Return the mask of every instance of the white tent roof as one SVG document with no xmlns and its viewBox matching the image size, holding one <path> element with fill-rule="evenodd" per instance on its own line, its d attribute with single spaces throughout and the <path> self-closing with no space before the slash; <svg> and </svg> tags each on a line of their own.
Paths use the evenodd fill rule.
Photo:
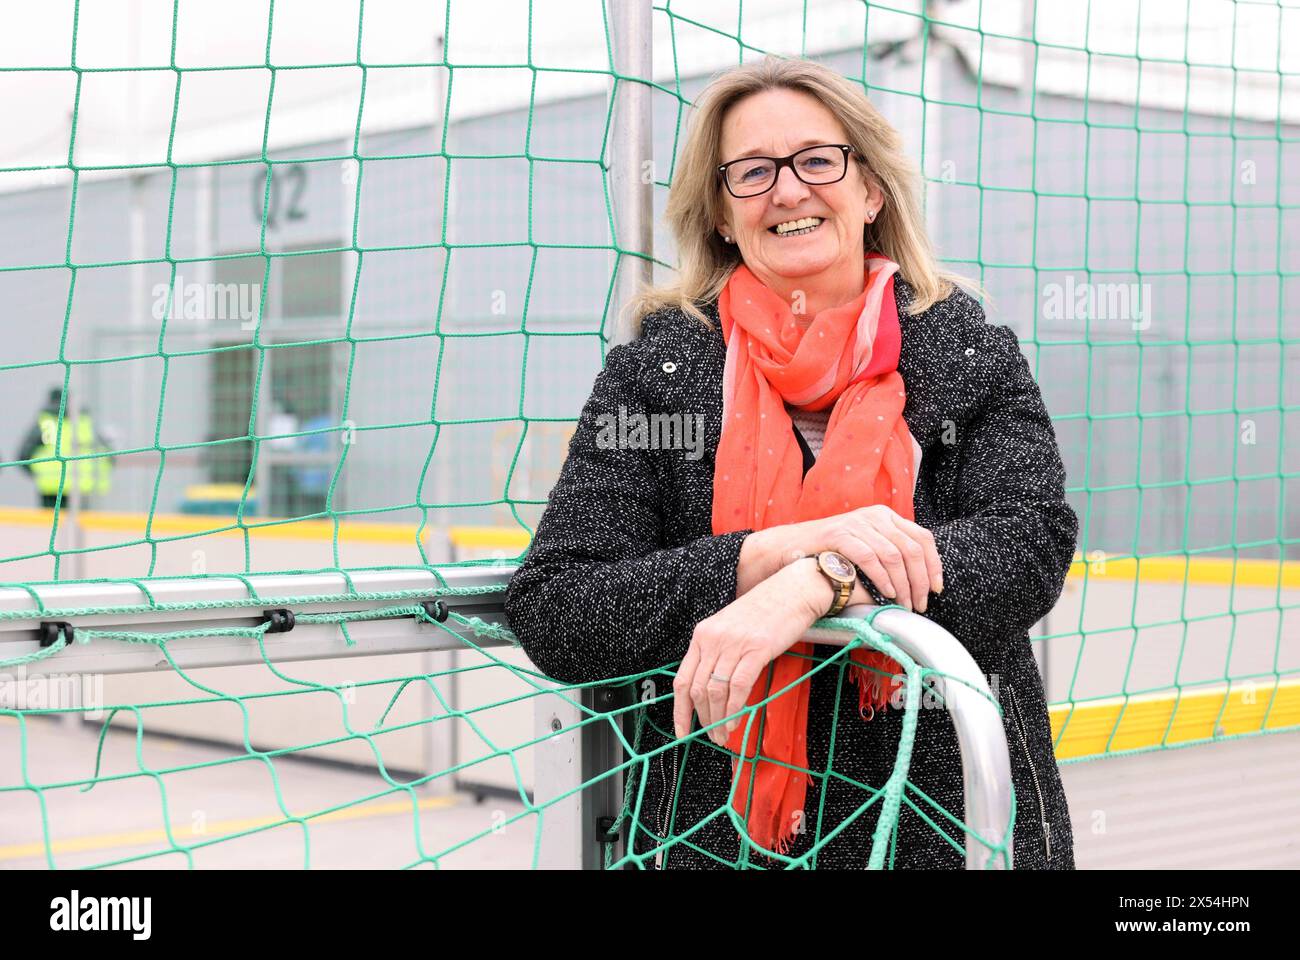
<svg viewBox="0 0 1300 960">
<path fill-rule="evenodd" d="M 0 38 L 0 100 L 6 103 L 9 136 L 0 145 L 0 166 L 66 167 L 72 104 L 78 103 L 75 162 L 79 166 L 202 162 L 261 151 L 351 135 L 357 127 L 364 77 L 363 133 L 439 122 L 447 71 L 395 65 L 441 61 L 443 33 L 454 72 L 451 120 L 540 103 L 608 90 L 609 51 L 600 0 L 450 0 L 390 0 L 370 1 L 361 24 L 358 0 L 277 0 L 272 24 L 267 0 L 180 3 L 175 25 L 172 0 L 98 0 L 80 5 L 73 45 L 73 0 L 46 0 L 9 8 Z M 932 2 L 936 38 L 956 47 L 986 82 L 1023 88 L 1035 46 L 1012 37 L 1036 37 L 1037 85 L 1044 92 L 1267 120 L 1300 121 L 1300 0 L 1280 0 L 1281 6 L 1223 0 L 1092 0 L 1079 4 L 1018 0 Z M 655 11 L 654 77 L 671 87 L 675 62 L 686 75 L 708 74 L 738 61 L 737 32 L 753 47 L 788 54 L 840 51 L 865 37 L 876 42 L 917 36 L 922 0 L 891 0 L 890 9 L 844 0 L 744 0 L 742 23 L 738 0 L 670 0 L 674 21 Z M 0 191 L 66 181 L 67 170 L 0 174 Z M 174 36 L 176 66 L 185 70 L 179 93 L 171 59 Z M 528 65 L 597 73 L 561 73 L 530 70 Z"/>
</svg>

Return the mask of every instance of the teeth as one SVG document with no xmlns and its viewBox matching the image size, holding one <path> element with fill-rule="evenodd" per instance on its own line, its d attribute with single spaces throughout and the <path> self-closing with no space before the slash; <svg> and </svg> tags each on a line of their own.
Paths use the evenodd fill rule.
<svg viewBox="0 0 1300 960">
<path fill-rule="evenodd" d="M 816 225 L 822 222 L 822 218 L 813 217 L 809 217 L 776 225 L 775 230 L 778 234 L 782 234 L 809 227 Z"/>
</svg>

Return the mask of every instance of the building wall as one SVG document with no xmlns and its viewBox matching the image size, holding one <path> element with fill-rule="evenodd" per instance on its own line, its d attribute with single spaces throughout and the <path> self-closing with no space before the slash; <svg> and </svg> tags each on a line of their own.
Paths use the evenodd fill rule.
<svg viewBox="0 0 1300 960">
<path fill-rule="evenodd" d="M 566 452 L 569 432 L 600 366 L 613 262 L 599 158 L 608 115 L 603 97 L 546 104 L 520 111 L 453 124 L 444 149 L 437 129 L 421 128 L 366 138 L 359 175 L 346 142 L 313 143 L 276 156 L 302 162 L 277 166 L 265 249 L 315 254 L 262 258 L 263 167 L 249 163 L 142 171 L 140 176 L 80 183 L 71 252 L 76 282 L 64 264 L 69 190 L 59 187 L 0 195 L 0 267 L 32 266 L 0 273 L 0 328 L 7 344 L 0 398 L 12 415 L 0 426 L 0 456 L 12 460 L 50 385 L 61 382 L 60 343 L 68 359 L 124 359 L 73 367 L 72 381 L 117 449 L 144 448 L 118 458 L 112 493 L 99 504 L 113 509 L 175 511 L 188 485 L 210 479 L 215 458 L 245 464 L 253 453 L 239 425 L 254 382 L 262 408 L 311 404 L 320 375 L 340 432 L 320 442 L 332 458 L 347 453 L 334 493 L 334 508 L 381 521 L 419 521 L 414 502 L 475 504 L 433 514 L 434 522 L 514 524 L 504 483 L 527 417 L 531 434 L 508 494 L 543 501 Z M 1119 552 L 1246 547 L 1244 555 L 1276 556 L 1278 538 L 1297 538 L 1297 520 L 1283 521 L 1283 485 L 1295 500 L 1297 462 L 1293 387 L 1283 377 L 1282 301 L 1295 290 L 1280 216 L 1278 132 L 1266 125 L 1089 102 L 1053 97 L 1036 97 L 1037 123 L 1002 113 L 1030 109 L 1021 92 L 980 85 L 950 56 L 942 63 L 942 101 L 922 110 L 920 65 L 870 61 L 865 72 L 874 98 L 926 169 L 934 244 L 956 270 L 982 279 L 996 298 L 988 316 L 1017 330 L 1056 421 L 1074 504 L 1084 522 L 1081 548 Z M 160 317 L 155 290 L 169 281 L 171 257 L 181 281 L 258 283 L 267 300 L 259 330 L 239 316 Z M 1137 332 L 1127 318 L 1047 318 L 1042 301 L 1050 283 L 1150 283 L 1150 324 Z M 666 182 L 686 125 L 682 99 L 654 91 L 655 180 Z M 2 467 L 0 503 L 34 503 L 33 486 L 20 467 Z M 269 441 L 263 448 L 271 488 L 288 489 L 293 452 Z M 662 220 L 667 189 L 654 193 L 656 259 L 676 260 Z M 851 77 L 863 74 L 861 51 L 826 58 Z M 683 78 L 682 98 L 692 97 L 709 78 Z M 1255 184 L 1240 184 L 1241 161 L 1255 163 Z M 531 525 L 542 508 L 521 504 L 518 515 Z M 1245 420 L 1252 420 L 1257 443 L 1241 443 Z M 173 450 L 163 459 L 157 446 L 227 442 Z M 121 265 L 138 255 L 162 262 Z"/>
</svg>

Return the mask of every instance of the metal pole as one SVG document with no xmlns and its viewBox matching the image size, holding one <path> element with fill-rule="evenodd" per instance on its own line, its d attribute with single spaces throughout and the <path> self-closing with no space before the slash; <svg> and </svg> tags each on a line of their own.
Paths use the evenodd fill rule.
<svg viewBox="0 0 1300 960">
<path fill-rule="evenodd" d="M 149 326 L 146 321 L 146 285 L 148 281 L 144 261 L 148 255 L 146 233 L 148 219 L 145 202 L 146 176 L 138 168 L 131 170 L 127 181 L 129 204 L 127 217 L 130 257 L 133 262 L 129 276 L 130 311 L 127 324 L 128 354 L 134 353 L 146 343 Z M 127 25 L 128 63 L 133 68 L 127 77 L 127 133 L 129 148 L 134 151 L 142 141 L 145 120 L 141 106 L 140 88 L 141 78 L 141 32 L 144 21 L 140 8 L 140 0 L 130 0 Z M 126 433 L 130 433 L 130 424 L 145 422 L 139 416 L 145 391 L 140 377 L 132 376 L 126 381 L 124 404 L 116 409 L 125 413 Z M 142 486 L 140 501 L 148 495 Z M 130 443 L 123 443 L 124 448 L 130 449 Z"/>
<path fill-rule="evenodd" d="M 69 461 L 65 462 L 65 478 L 71 475 L 70 496 L 67 502 L 68 509 L 68 539 L 72 552 L 68 558 L 73 580 L 84 580 L 84 555 L 80 552 L 84 544 L 84 539 L 81 524 L 81 476 L 82 462 L 75 459 L 79 451 L 78 434 L 81 413 L 77 392 L 69 390 L 64 398 L 65 416 L 64 421 L 70 433 L 69 442 Z M 61 723 L 65 730 L 73 731 L 82 725 L 82 713 L 70 709 L 62 714 Z"/>
<path fill-rule="evenodd" d="M 449 119 L 446 101 L 449 68 L 434 69 L 435 102 L 439 111 L 435 121 L 439 144 L 445 144 L 449 137 Z M 434 458 L 433 470 L 434 474 L 433 495 L 437 502 L 447 504 L 452 502 L 454 478 L 451 459 L 444 454 Z M 430 554 L 434 553 L 436 535 L 442 537 L 447 546 L 448 556 L 453 556 L 448 529 L 456 520 L 456 510 L 445 506 L 435 511 L 431 519 Z M 455 225 L 460 221 L 459 193 L 452 190 L 444 205 L 448 222 Z M 444 396 L 455 396 L 455 364 L 442 364 L 442 375 L 445 379 Z M 447 341 L 441 334 L 450 318 L 448 311 L 442 309 L 438 324 L 439 331 L 438 348 L 440 358 L 445 356 Z M 435 39 L 435 63 L 447 63 L 445 36 L 440 32 Z M 447 441 L 440 427 L 437 442 L 446 447 Z M 452 162 L 444 158 L 448 166 Z M 472 324 L 472 318 L 466 318 Z"/>
<path fill-rule="evenodd" d="M 610 860 L 620 859 L 624 854 L 622 838 L 606 835 L 609 828 L 617 819 L 623 807 L 624 776 L 621 772 L 601 777 L 624 761 L 622 745 L 612 725 L 622 722 L 620 717 L 592 720 L 593 716 L 610 713 L 630 705 L 631 691 L 626 687 L 588 687 L 562 694 L 541 694 L 534 701 L 534 737 L 539 741 L 535 773 L 534 802 L 541 808 L 540 839 L 537 867 L 545 869 L 604 869 L 606 844 L 612 845 Z"/>
<path fill-rule="evenodd" d="M 919 665 L 941 672 L 946 677 L 936 685 L 951 716 L 961 751 L 965 807 L 967 869 L 997 869 L 1011 862 L 1011 837 L 1007 831 L 1012 809 L 1010 756 L 1005 731 L 989 685 L 968 650 L 943 628 L 922 616 L 891 608 L 878 614 L 873 624 Z M 543 809 L 540 866 L 600 868 L 603 849 L 595 834 L 600 817 L 616 816 L 621 808 L 622 775 L 609 777 L 583 791 L 575 788 L 616 767 L 625 757 L 607 721 L 580 723 L 593 715 L 617 708 L 611 688 L 586 689 L 569 693 L 540 695 L 535 702 L 535 732 L 539 748 L 534 801 Z M 804 642 L 843 646 L 856 636 L 842 629 L 822 627 L 806 631 Z M 847 606 L 842 617 L 863 617 L 878 609 L 870 604 Z M 1006 846 L 1007 862 L 996 856 L 990 846 Z M 613 852 L 616 860 L 622 853 L 620 844 Z"/>
<path fill-rule="evenodd" d="M 421 728 L 421 751 L 422 773 L 431 778 L 441 769 L 456 768 L 459 764 L 459 728 L 450 722 L 436 722 L 432 719 L 441 707 L 430 684 L 439 682 L 433 679 L 420 685 L 420 715 L 428 720 Z M 456 649 L 442 653 L 426 652 L 421 655 L 421 672 L 431 678 L 441 664 L 446 664 L 447 674 L 440 687 L 452 712 L 460 709 L 459 672 L 460 658 Z M 452 776 L 428 780 L 422 787 L 427 795 L 452 795 L 460 788 L 461 778 L 458 772 Z M 448 562 L 455 564 L 459 559 L 453 546 Z"/>
<path fill-rule="evenodd" d="M 146 318 L 150 316 L 146 294 L 148 279 L 144 262 L 148 254 L 146 243 L 147 214 L 145 207 L 146 180 L 143 175 L 133 173 L 129 180 L 129 214 L 130 257 L 134 262 L 130 272 L 130 309 L 126 335 L 128 344 L 127 353 L 136 353 L 147 341 Z M 144 385 L 139 376 L 132 376 L 127 381 L 125 402 L 117 410 L 125 424 L 124 436 L 130 438 L 133 424 L 146 422 L 143 416 Z M 131 505 L 128 509 L 146 501 L 148 494 L 144 486 L 140 484 L 138 491 L 127 489 L 125 502 Z M 128 439 L 122 446 L 128 450 L 132 445 Z M 170 285 L 172 279 L 169 272 L 166 281 Z"/>
<path fill-rule="evenodd" d="M 927 157 L 931 158 L 930 168 L 935 169 L 933 158 L 945 158 L 942 115 L 933 103 L 947 101 L 944 88 L 943 59 L 947 52 L 947 46 L 942 43 L 933 26 L 927 22 L 920 28 L 927 32 L 922 41 L 925 53 L 922 65 L 921 89 L 923 94 L 924 119 L 921 132 L 921 172 L 922 200 L 927 228 L 934 235 L 942 224 L 941 215 L 943 196 L 942 184 L 946 184 L 945 171 L 941 173 L 941 184 L 937 184 L 927 178 L 925 167 Z M 942 19 L 945 14 L 936 9 L 937 4 L 930 0 L 926 7 L 927 17 Z"/>
<path fill-rule="evenodd" d="M 149 582 L 148 594 L 136 581 L 102 579 L 83 583 L 61 582 L 0 589 L 0 665 L 41 652 L 41 622 L 67 622 L 72 628 L 143 633 L 186 630 L 195 635 L 166 642 L 171 661 L 154 644 L 131 643 L 109 638 L 77 639 L 51 656 L 22 664 L 27 676 L 169 672 L 173 662 L 182 669 L 245 665 L 345 657 L 407 654 L 465 649 L 461 636 L 473 638 L 476 646 L 511 647 L 509 639 L 478 635 L 449 615 L 478 618 L 491 625 L 506 625 L 500 591 L 447 593 L 447 589 L 492 587 L 501 583 L 501 575 L 483 567 L 449 567 L 387 571 L 354 571 L 350 573 L 273 574 L 162 578 Z M 441 599 L 450 613 L 445 622 L 431 625 L 411 616 L 354 622 L 348 629 L 356 643 L 349 645 L 335 623 L 298 622 L 290 631 L 261 638 L 228 636 L 231 629 L 265 623 L 265 610 L 288 606 L 296 614 L 366 611 Z M 398 599 L 358 599 L 366 596 L 402 594 Z"/>
<path fill-rule="evenodd" d="M 585 808 L 583 792 L 576 789 L 584 780 L 582 712 L 577 704 L 582 702 L 582 692 L 576 691 L 568 696 L 544 693 L 534 699 L 534 737 L 538 742 L 534 779 L 534 802 L 540 809 L 540 842 L 537 866 L 543 869 L 581 869 L 589 855 L 583 842 Z"/>
<path fill-rule="evenodd" d="M 253 415 L 253 433 L 260 438 L 265 438 L 270 432 L 274 389 L 271 385 L 274 377 L 275 352 L 264 346 L 259 347 L 260 361 L 255 370 L 260 369 L 260 377 L 255 373 L 253 384 L 256 406 Z M 261 439 L 254 442 L 255 463 L 252 488 L 255 492 L 257 515 L 263 517 L 275 516 L 272 507 L 273 464 L 276 452 L 269 440 Z M 274 252 L 274 246 L 268 238 L 265 244 L 267 251 L 267 262 L 263 277 L 262 307 L 251 333 L 250 342 L 268 343 L 267 331 L 271 328 L 267 317 L 277 316 L 276 304 L 282 284 L 276 273 L 275 259 L 269 255 Z M 268 168 L 268 176 L 273 176 Z"/>
<path fill-rule="evenodd" d="M 1011 817 L 1011 771 L 1008 745 L 1002 721 L 991 697 L 996 700 L 973 657 L 959 641 L 933 621 L 901 609 L 886 609 L 876 616 L 873 625 L 920 665 L 946 674 L 940 689 L 944 704 L 951 715 L 961 752 L 965 806 L 964 821 L 971 832 L 966 837 L 967 870 L 997 868 L 1004 865 L 976 835 L 995 845 L 1005 844 L 1009 861 L 1012 841 L 1006 829 Z M 804 641 L 842 646 L 853 638 L 847 631 L 825 627 L 809 629 Z M 878 608 L 859 603 L 845 608 L 842 617 L 861 617 Z"/>
<path fill-rule="evenodd" d="M 71 554 L 68 561 L 74 579 L 84 579 L 84 572 L 80 550 L 83 544 L 80 521 L 81 500 L 80 495 L 80 462 L 73 459 L 64 463 L 63 479 L 65 483 L 70 479 L 69 496 L 63 498 L 60 504 L 60 519 L 63 507 L 67 509 L 68 532 L 64 542 L 70 544 Z M 77 433 L 79 421 L 79 390 L 71 387 L 72 376 L 68 376 L 69 386 L 63 397 L 63 419 L 56 429 L 55 456 L 59 455 L 62 444 L 62 430 L 67 429 L 71 434 L 68 448 L 70 457 L 75 458 L 79 452 Z M 68 184 L 69 211 L 70 215 L 69 238 L 70 244 L 74 227 L 70 224 L 75 221 L 76 176 L 73 172 Z M 68 120 L 70 136 L 73 122 L 73 115 L 69 113 Z"/>
<path fill-rule="evenodd" d="M 431 719 L 421 728 L 423 772 L 431 776 L 441 768 L 459 765 L 459 730 L 449 722 L 436 723 Z M 454 650 L 445 654 L 426 654 L 422 656 L 422 671 L 430 676 L 444 663 L 448 672 L 441 688 L 453 711 L 460 707 L 459 673 L 460 657 Z M 452 516 L 450 508 L 440 508 L 433 519 L 429 541 L 430 561 L 455 563 L 460 559 L 446 532 Z M 435 458 L 433 494 L 440 503 L 449 502 L 452 482 L 450 458 L 443 456 Z M 434 68 L 434 101 L 437 108 L 434 130 L 440 142 L 446 138 L 445 88 L 443 68 Z M 457 792 L 461 775 L 454 774 L 449 778 L 430 780 L 424 788 L 431 795 L 450 795 Z M 430 684 L 420 684 L 422 717 L 432 718 L 439 707 Z M 434 37 L 432 63 L 446 63 L 445 36 L 440 33 Z M 444 339 L 440 344 L 440 355 L 446 344 Z M 439 550 L 439 540 L 447 545 Z M 351 219 L 347 228 L 351 237 Z"/>
<path fill-rule="evenodd" d="M 614 78 L 612 82 L 613 109 L 609 164 L 616 246 L 614 257 L 615 280 L 613 294 L 610 345 L 617 345 L 630 339 L 631 325 L 624 321 L 620 313 L 641 286 L 652 282 L 652 264 L 648 258 L 653 252 L 653 184 L 654 180 L 651 88 L 635 80 Z M 650 79 L 652 75 L 652 0 L 607 0 L 615 69 L 621 77 Z M 645 257 L 621 254 L 618 250 L 641 252 Z"/>
</svg>

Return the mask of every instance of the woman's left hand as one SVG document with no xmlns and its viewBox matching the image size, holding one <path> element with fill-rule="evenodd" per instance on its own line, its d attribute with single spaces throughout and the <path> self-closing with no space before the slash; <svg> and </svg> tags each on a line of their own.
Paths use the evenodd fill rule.
<svg viewBox="0 0 1300 960">
<path fill-rule="evenodd" d="M 779 548 L 778 557 L 814 555 L 821 550 L 837 550 L 862 569 L 884 596 L 910 611 L 926 612 L 930 592 L 939 593 L 943 590 L 942 564 L 932 532 L 902 517 L 886 505 L 878 504 L 826 517 L 773 528 L 784 541 Z"/>
<path fill-rule="evenodd" d="M 815 558 L 805 558 L 786 565 L 715 614 L 697 623 L 689 648 L 678 669 L 674 683 L 674 730 L 679 740 L 691 731 L 691 712 L 699 713 L 702 727 L 742 710 L 765 666 L 792 647 L 827 610 L 832 591 L 824 577 L 815 567 Z M 721 746 L 742 718 L 710 731 L 710 737 Z"/>
</svg>

